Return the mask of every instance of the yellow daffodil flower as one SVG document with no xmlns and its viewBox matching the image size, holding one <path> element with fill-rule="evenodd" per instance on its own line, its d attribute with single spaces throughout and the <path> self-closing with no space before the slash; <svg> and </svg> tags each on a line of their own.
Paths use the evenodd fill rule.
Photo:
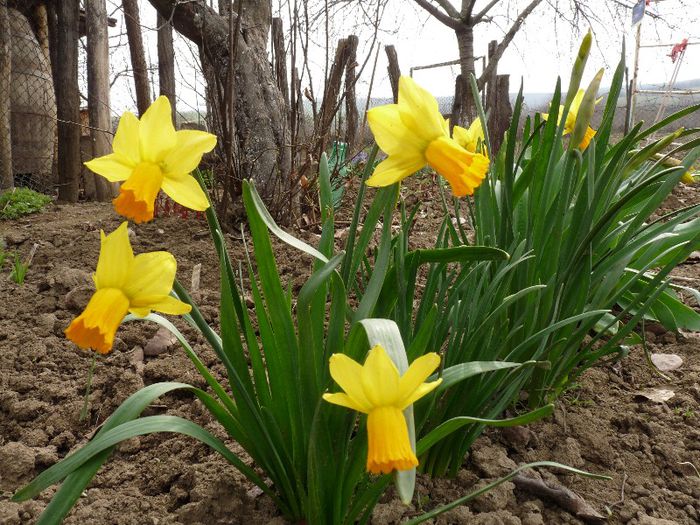
<svg viewBox="0 0 700 525">
<path fill-rule="evenodd" d="M 85 163 L 88 168 L 112 182 L 123 181 L 119 196 L 112 201 L 118 213 L 139 223 L 153 219 L 155 198 L 161 189 L 176 202 L 187 208 L 199 211 L 209 208 L 208 199 L 196 180 L 190 174 L 199 164 L 204 153 L 211 151 L 216 143 L 216 136 L 202 131 L 192 130 L 176 131 L 173 125 L 170 104 L 166 96 L 160 96 L 139 119 L 128 111 L 121 118 L 113 142 L 113 153 L 97 158 Z"/>
<path fill-rule="evenodd" d="M 572 133 L 574 129 L 579 109 L 585 93 L 584 89 L 580 89 L 577 93 L 572 102 L 564 127 L 564 135 Z M 584 151 L 587 147 L 597 131 L 588 126 L 583 139 L 582 140 L 579 145 L 579 150 Z M 559 112 L 558 123 L 560 123 L 564 107 L 560 105 Z M 544 120 L 547 120 L 549 115 L 543 112 L 542 116 Z M 596 100 L 596 104 L 599 103 L 601 99 Z"/>
<path fill-rule="evenodd" d="M 463 148 L 472 153 L 483 153 L 488 157 L 486 150 L 484 132 L 481 124 L 481 120 L 477 117 L 470 125 L 468 129 L 455 125 L 453 129 L 453 138 Z M 478 150 L 480 143 L 481 145 L 482 151 L 478 151 Z"/>
<path fill-rule="evenodd" d="M 65 331 L 66 337 L 83 349 L 91 348 L 102 354 L 108 353 L 112 347 L 116 331 L 128 311 L 140 317 L 146 317 L 152 310 L 175 315 L 187 313 L 191 310 L 191 306 L 180 301 L 169 295 L 172 287 L 176 272 L 176 261 L 172 254 L 164 251 L 145 253 L 134 256 L 128 236 L 127 223 L 123 222 L 115 231 L 108 235 L 101 231 L 101 249 L 94 278 L 96 290 L 84 311 L 74 319 Z"/>
<path fill-rule="evenodd" d="M 440 357 L 434 353 L 427 354 L 415 360 L 401 377 L 396 367 L 381 345 L 376 345 L 370 351 L 363 366 L 343 354 L 333 354 L 330 359 L 330 373 L 334 380 L 345 391 L 340 393 L 324 394 L 323 399 L 329 402 L 368 414 L 367 426 L 368 436 L 368 454 L 366 466 L 368 471 L 375 474 L 391 472 L 395 469 L 400 470 L 408 470 L 418 465 L 418 461 L 410 443 L 407 424 L 403 412 L 407 407 L 436 388 L 441 383 L 442 379 L 428 383 L 423 382 L 439 365 Z"/>
<path fill-rule="evenodd" d="M 454 196 L 462 196 L 471 195 L 485 177 L 490 162 L 486 156 L 467 151 L 450 137 L 448 124 L 441 114 L 436 99 L 427 91 L 419 86 L 410 77 L 400 77 L 398 103 L 381 106 L 369 110 L 367 116 L 370 127 L 380 148 L 389 156 L 377 166 L 373 174 L 367 181 L 367 185 L 381 187 L 391 185 L 418 171 L 427 164 L 450 183 Z"/>
</svg>

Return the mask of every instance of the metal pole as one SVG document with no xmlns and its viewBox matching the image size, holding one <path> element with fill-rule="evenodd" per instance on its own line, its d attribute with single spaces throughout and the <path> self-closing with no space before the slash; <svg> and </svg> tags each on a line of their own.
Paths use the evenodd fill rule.
<svg viewBox="0 0 700 525">
<path fill-rule="evenodd" d="M 630 112 L 630 126 L 634 125 L 635 118 L 636 100 L 638 81 L 639 59 L 641 39 L 641 27 L 642 23 L 640 22 L 637 27 L 635 49 L 634 69 L 632 82 Z"/>
</svg>

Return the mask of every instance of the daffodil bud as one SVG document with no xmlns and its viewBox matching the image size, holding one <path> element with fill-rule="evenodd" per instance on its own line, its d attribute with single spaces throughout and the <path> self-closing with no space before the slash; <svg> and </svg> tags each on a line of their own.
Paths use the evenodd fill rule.
<svg viewBox="0 0 700 525">
<path fill-rule="evenodd" d="M 597 93 L 604 73 L 604 69 L 600 69 L 590 84 L 583 97 L 580 106 L 576 115 L 576 119 L 569 146 L 570 150 L 574 148 L 585 150 L 595 133 L 590 126 L 591 119 L 594 113 L 597 100 Z"/>
<path fill-rule="evenodd" d="M 587 60 L 589 56 L 592 43 L 592 32 L 589 30 L 582 40 L 577 56 L 572 69 L 567 95 L 565 101 L 565 106 L 569 106 L 572 102 L 578 91 L 585 68 Z"/>
</svg>

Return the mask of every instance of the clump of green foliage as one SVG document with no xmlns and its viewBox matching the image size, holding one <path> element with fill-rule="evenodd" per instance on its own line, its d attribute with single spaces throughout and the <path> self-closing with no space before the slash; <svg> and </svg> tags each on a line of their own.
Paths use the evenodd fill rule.
<svg viewBox="0 0 700 525">
<path fill-rule="evenodd" d="M 0 194 L 0 219 L 16 219 L 26 215 L 42 211 L 51 201 L 51 197 L 27 188 L 16 188 Z"/>
<path fill-rule="evenodd" d="M 27 272 L 30 264 L 30 261 L 23 263 L 20 257 L 19 253 L 15 252 L 12 266 L 12 270 L 10 274 L 10 279 L 17 284 L 23 285 L 25 278 Z"/>
<path fill-rule="evenodd" d="M 6 249 L 6 245 L 5 241 L 3 237 L 0 237 L 0 270 L 1 272 L 4 267 L 5 261 L 9 254 L 9 253 Z"/>
</svg>

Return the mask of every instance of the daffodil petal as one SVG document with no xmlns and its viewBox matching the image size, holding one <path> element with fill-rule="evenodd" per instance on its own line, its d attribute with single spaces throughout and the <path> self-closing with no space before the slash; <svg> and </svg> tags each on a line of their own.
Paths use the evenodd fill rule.
<svg viewBox="0 0 700 525">
<path fill-rule="evenodd" d="M 405 154 L 405 155 L 398 154 L 389 157 L 378 164 L 373 173 L 366 182 L 367 185 L 374 187 L 385 187 L 400 181 L 412 174 L 418 171 L 426 165 L 426 161 L 422 156 Z"/>
<path fill-rule="evenodd" d="M 465 149 L 469 150 L 470 138 L 469 131 L 461 126 L 455 125 L 453 129 L 453 135 L 452 137 L 455 142 Z"/>
<path fill-rule="evenodd" d="M 163 173 L 157 165 L 150 163 L 142 163 L 135 167 L 130 177 L 120 187 L 120 195 L 113 200 L 115 211 L 125 217 L 129 218 L 138 223 L 150 221 L 154 218 L 155 201 L 164 179 Z"/>
<path fill-rule="evenodd" d="M 329 364 L 330 374 L 333 379 L 345 392 L 350 397 L 357 408 L 354 409 L 363 412 L 368 413 L 371 408 L 371 405 L 366 397 L 360 381 L 363 369 L 361 365 L 344 354 L 333 354 L 330 358 Z"/>
<path fill-rule="evenodd" d="M 576 94 L 572 101 L 570 108 L 570 112 L 577 114 L 584 97 L 585 93 L 584 89 L 579 89 Z"/>
<path fill-rule="evenodd" d="M 398 104 L 389 104 L 383 106 L 375 107 L 367 112 L 367 119 L 371 130 L 379 147 L 383 151 L 389 155 L 400 154 L 408 150 L 417 153 L 423 150 L 427 147 L 427 143 L 421 139 L 406 126 L 402 120 L 400 114 Z"/>
<path fill-rule="evenodd" d="M 108 235 L 101 231 L 101 248 L 94 278 L 97 289 L 106 288 L 122 288 L 130 273 L 134 258 L 128 234 L 128 222 L 123 222 L 116 230 Z"/>
<path fill-rule="evenodd" d="M 142 116 L 139 125 L 139 136 L 141 160 L 159 164 L 175 146 L 177 142 L 176 132 L 172 120 L 171 106 L 167 96 L 160 96 L 151 105 Z"/>
<path fill-rule="evenodd" d="M 123 181 L 129 178 L 134 168 L 125 157 L 116 153 L 112 153 L 104 156 L 98 157 L 84 163 L 87 168 L 111 182 L 116 182 Z"/>
<path fill-rule="evenodd" d="M 402 400 L 401 408 L 404 409 L 412 404 L 432 391 L 443 382 L 441 378 L 437 380 L 429 383 L 423 383 L 417 388 L 413 392 L 408 398 Z"/>
<path fill-rule="evenodd" d="M 586 131 L 584 137 L 579 145 L 579 149 L 584 152 L 586 148 L 587 148 L 593 138 L 596 134 L 595 130 L 589 126 Z"/>
<path fill-rule="evenodd" d="M 474 190 L 480 185 L 488 170 L 489 164 L 489 159 L 485 155 L 470 153 L 460 146 L 451 138 L 441 137 L 432 142 L 426 151 L 426 159 L 431 166 L 450 183 L 453 195 L 460 197 L 473 194 Z"/>
<path fill-rule="evenodd" d="M 108 353 L 112 348 L 116 331 L 127 312 L 129 303 L 127 298 L 118 288 L 105 288 L 96 291 L 91 298 L 85 309 L 78 317 L 74 319 L 65 331 L 67 338 L 83 349 L 91 348 L 102 354 Z"/>
<path fill-rule="evenodd" d="M 198 211 L 206 210 L 210 206 L 208 198 L 195 178 L 190 175 L 182 175 L 178 177 L 168 176 L 164 178 L 162 185 L 162 190 L 176 202 L 181 205 L 187 208 Z"/>
<path fill-rule="evenodd" d="M 140 124 L 138 118 L 132 113 L 127 111 L 121 116 L 112 145 L 113 151 L 129 161 L 133 166 L 141 162 L 139 130 Z"/>
<path fill-rule="evenodd" d="M 358 404 L 353 398 L 344 393 L 327 393 L 322 396 L 324 400 L 330 403 L 348 408 L 355 410 L 359 412 L 366 412 L 366 406 Z"/>
<path fill-rule="evenodd" d="M 182 130 L 176 132 L 177 141 L 175 146 L 166 156 L 164 160 L 164 170 L 166 177 L 170 174 L 178 175 L 183 174 L 188 174 L 194 170 L 199 164 L 204 153 L 210 152 L 215 146 L 218 138 L 215 135 L 201 131 L 195 130 Z"/>
<path fill-rule="evenodd" d="M 440 360 L 440 356 L 435 353 L 428 353 L 414 360 L 405 373 L 399 378 L 399 396 L 400 400 L 408 399 L 413 393 L 434 371 L 439 366 Z M 404 402 L 400 401 L 401 405 Z"/>
<path fill-rule="evenodd" d="M 362 369 L 361 383 L 366 397 L 373 407 L 393 405 L 397 400 L 399 389 L 399 374 L 395 365 L 381 345 L 375 345 L 370 351 Z"/>
<path fill-rule="evenodd" d="M 388 406 L 376 408 L 370 412 L 367 421 L 368 443 L 368 451 L 366 469 L 373 474 L 387 474 L 395 470 L 407 470 L 418 466 L 418 460 L 411 446 L 406 422 L 403 413 L 395 407 Z"/>
<path fill-rule="evenodd" d="M 399 80 L 399 91 L 398 104 L 401 117 L 406 125 L 425 140 L 429 141 L 445 134 L 444 120 L 440 112 L 438 103 L 432 94 L 417 84 L 414 80 L 409 77 L 402 76 Z"/>
<path fill-rule="evenodd" d="M 144 317 L 149 314 L 150 310 L 172 315 L 181 315 L 191 312 L 191 306 L 169 295 L 159 295 L 157 296 L 140 296 L 136 299 L 130 302 L 130 306 L 129 311 L 137 316 Z"/>
<path fill-rule="evenodd" d="M 175 258 L 172 254 L 163 251 L 139 254 L 135 257 L 126 283 L 122 288 L 124 292 L 129 298 L 132 305 L 143 306 L 150 304 L 148 298 L 166 296 L 170 293 L 176 273 L 177 265 Z"/>
</svg>

